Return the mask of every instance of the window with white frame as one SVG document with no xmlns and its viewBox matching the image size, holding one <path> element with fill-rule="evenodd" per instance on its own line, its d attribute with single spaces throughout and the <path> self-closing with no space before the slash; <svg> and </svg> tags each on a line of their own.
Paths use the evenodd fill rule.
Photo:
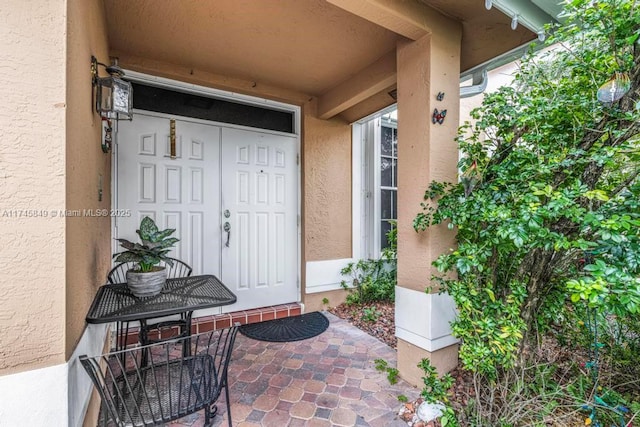
<svg viewBox="0 0 640 427">
<path fill-rule="evenodd" d="M 360 219 L 360 258 L 378 258 L 384 248 L 388 246 L 386 235 L 391 228 L 391 223 L 397 219 L 397 169 L 398 165 L 397 152 L 398 135 L 397 126 L 397 115 L 395 107 L 355 125 L 360 127 L 354 135 L 360 135 L 359 139 L 361 160 L 360 165 L 361 182 Z"/>
</svg>

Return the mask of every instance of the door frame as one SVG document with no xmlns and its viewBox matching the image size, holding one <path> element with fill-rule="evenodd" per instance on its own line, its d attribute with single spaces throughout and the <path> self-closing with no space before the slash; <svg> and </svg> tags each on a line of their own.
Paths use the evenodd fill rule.
<svg viewBox="0 0 640 427">
<path fill-rule="evenodd" d="M 151 75 L 128 70 L 125 71 L 127 79 L 136 82 L 192 94 L 220 99 L 293 113 L 294 117 L 294 133 L 288 133 L 252 127 L 219 122 L 169 114 L 153 112 L 144 110 L 134 110 L 134 115 L 137 113 L 162 118 L 182 120 L 200 124 L 259 132 L 295 138 L 296 150 L 298 160 L 296 177 L 297 191 L 297 232 L 296 289 L 298 302 L 302 301 L 301 285 L 302 263 L 302 224 L 301 220 L 302 198 L 302 177 L 300 156 L 301 146 L 301 107 L 292 104 L 288 104 L 263 98 L 235 93 Z M 114 134 L 114 143 L 111 152 L 111 206 L 116 210 L 118 197 L 118 134 L 116 121 L 116 128 Z M 111 237 L 116 235 L 117 217 L 111 216 Z M 112 255 L 120 250 L 116 241 L 112 239 Z"/>
</svg>

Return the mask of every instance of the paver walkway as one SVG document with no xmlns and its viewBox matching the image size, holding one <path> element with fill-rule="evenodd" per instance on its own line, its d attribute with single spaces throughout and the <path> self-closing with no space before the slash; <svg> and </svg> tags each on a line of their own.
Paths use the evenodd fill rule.
<svg viewBox="0 0 640 427">
<path fill-rule="evenodd" d="M 396 365 L 396 352 L 382 342 L 329 313 L 325 313 L 331 322 L 328 330 L 315 338 L 291 343 L 271 343 L 252 340 L 238 334 L 229 371 L 231 406 L 233 425 L 239 427 L 313 427 L 334 426 L 407 427 L 406 423 L 397 418 L 397 412 L 402 404 L 398 400 L 398 395 L 405 395 L 411 401 L 418 396 L 419 390 L 400 380 L 396 385 L 390 385 L 386 376 L 375 369 L 374 359 L 385 359 L 391 367 Z M 203 426 L 204 418 L 199 412 L 169 425 L 173 427 L 189 426 L 198 427 Z M 223 397 L 217 402 L 220 413 L 214 421 L 213 426 L 227 426 L 226 405 Z"/>
</svg>

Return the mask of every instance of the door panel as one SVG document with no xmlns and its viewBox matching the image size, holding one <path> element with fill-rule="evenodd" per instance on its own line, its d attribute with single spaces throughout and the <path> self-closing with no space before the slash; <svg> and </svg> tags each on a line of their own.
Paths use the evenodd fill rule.
<svg viewBox="0 0 640 427">
<path fill-rule="evenodd" d="M 169 123 L 168 119 L 137 114 L 132 122 L 119 122 L 117 154 L 118 158 L 117 203 L 119 209 L 131 209 L 133 216 L 117 219 L 117 237 L 139 240 L 135 232 L 143 216 L 152 217 L 160 228 L 176 228 L 175 236 L 180 240 L 170 255 L 185 261 L 193 267 L 193 274 L 211 273 L 220 276 L 219 177 L 220 127 L 176 121 L 176 158 L 170 158 Z"/>
<path fill-rule="evenodd" d="M 229 224 L 230 230 L 223 238 L 225 242 L 222 249 L 222 282 L 231 285 L 238 298 L 238 303 L 233 309 L 241 309 L 298 301 L 297 284 L 297 185 L 296 143 L 295 138 L 241 130 L 223 128 L 222 133 L 222 209 L 229 212 L 230 217 L 223 220 Z"/>
</svg>

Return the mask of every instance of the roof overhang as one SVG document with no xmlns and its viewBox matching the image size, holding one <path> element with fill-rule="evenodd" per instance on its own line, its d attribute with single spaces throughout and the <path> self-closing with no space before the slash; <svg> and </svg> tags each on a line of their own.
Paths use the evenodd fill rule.
<svg viewBox="0 0 640 427">
<path fill-rule="evenodd" d="M 259 96 L 302 104 L 311 98 L 318 98 L 318 116 L 325 119 L 338 116 L 348 121 L 354 121 L 394 103 L 393 92 L 396 80 L 395 51 L 398 42 L 407 39 L 416 40 L 434 30 L 428 23 L 451 22 L 462 27 L 461 74 L 484 66 L 495 58 L 529 43 L 537 37 L 537 26 L 544 22 L 548 0 L 493 0 L 490 10 L 482 0 L 275 0 L 266 1 L 236 0 L 161 2 L 153 0 L 104 0 L 110 54 L 119 57 L 123 66 L 132 70 Z M 511 30 L 512 12 L 519 14 L 521 25 Z"/>
</svg>

